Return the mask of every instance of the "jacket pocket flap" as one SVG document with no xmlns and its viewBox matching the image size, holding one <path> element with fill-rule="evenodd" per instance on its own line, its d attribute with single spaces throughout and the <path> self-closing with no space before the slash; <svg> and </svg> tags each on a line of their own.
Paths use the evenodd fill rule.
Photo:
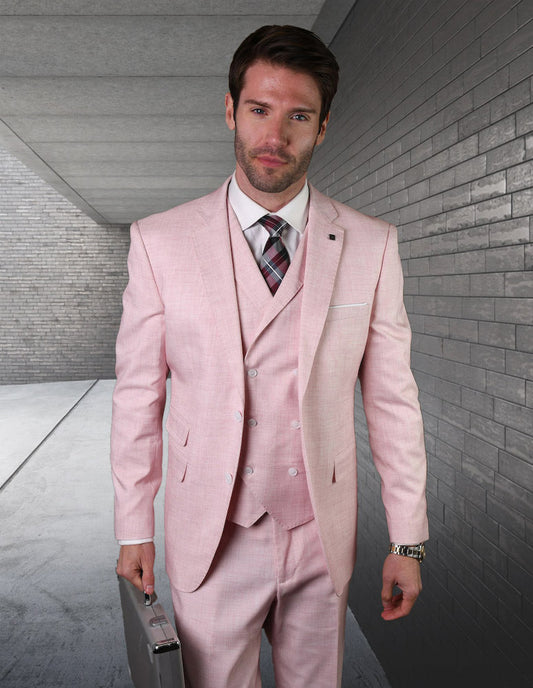
<svg viewBox="0 0 533 688">
<path fill-rule="evenodd" d="M 170 436 L 181 446 L 186 446 L 189 434 L 189 427 L 183 418 L 171 412 L 168 417 L 166 423 L 166 428 Z"/>
<path fill-rule="evenodd" d="M 178 453 L 173 453 L 171 460 L 171 468 L 174 473 L 175 479 L 179 482 L 183 482 L 184 480 L 188 465 L 187 461 L 180 457 Z"/>
</svg>

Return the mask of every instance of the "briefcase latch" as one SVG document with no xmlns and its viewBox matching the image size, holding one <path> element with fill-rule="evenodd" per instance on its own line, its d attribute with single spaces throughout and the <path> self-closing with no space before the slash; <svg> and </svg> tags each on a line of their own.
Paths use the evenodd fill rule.
<svg viewBox="0 0 533 688">
<path fill-rule="evenodd" d="M 160 615 L 158 616 L 154 616 L 154 617 L 150 619 L 150 626 L 153 627 L 168 625 L 168 620 L 166 616 L 164 615 Z"/>
</svg>

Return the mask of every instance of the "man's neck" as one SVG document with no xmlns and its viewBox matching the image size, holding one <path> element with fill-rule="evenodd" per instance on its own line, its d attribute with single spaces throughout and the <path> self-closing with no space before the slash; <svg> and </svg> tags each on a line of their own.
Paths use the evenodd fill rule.
<svg viewBox="0 0 533 688">
<path fill-rule="evenodd" d="M 251 184 L 241 168 L 237 164 L 235 177 L 240 189 L 250 198 L 262 207 L 272 213 L 275 213 L 289 203 L 302 189 L 306 182 L 306 176 L 303 177 L 283 191 L 279 193 L 275 193 L 263 192 L 257 189 Z"/>
</svg>

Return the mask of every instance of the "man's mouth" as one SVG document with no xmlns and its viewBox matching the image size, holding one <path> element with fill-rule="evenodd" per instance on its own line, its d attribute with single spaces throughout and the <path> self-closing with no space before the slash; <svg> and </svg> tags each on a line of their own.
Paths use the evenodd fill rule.
<svg viewBox="0 0 533 688">
<path fill-rule="evenodd" d="M 259 155 L 255 157 L 263 166 L 273 168 L 279 167 L 286 164 L 286 161 L 280 158 L 267 155 Z"/>
<path fill-rule="evenodd" d="M 278 168 L 290 162 L 290 156 L 286 155 L 279 151 L 271 149 L 257 149 L 251 152 L 251 157 L 259 161 L 264 166 L 270 168 Z"/>
</svg>

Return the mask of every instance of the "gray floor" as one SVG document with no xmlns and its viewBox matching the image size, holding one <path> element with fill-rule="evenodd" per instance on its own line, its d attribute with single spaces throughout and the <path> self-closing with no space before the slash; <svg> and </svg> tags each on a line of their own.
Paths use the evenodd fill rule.
<svg viewBox="0 0 533 688">
<path fill-rule="evenodd" d="M 4 688 L 131 688 L 127 670 L 117 586 L 114 571 L 117 549 L 113 536 L 112 490 L 108 462 L 108 453 L 112 381 L 73 382 L 0 387 L 0 685 Z M 348 614 L 343 688 L 390 688 L 387 679 L 351 613 Z M 159 552 L 156 574 L 159 600 L 171 610 L 169 589 L 163 570 L 161 536 L 155 544 Z M 265 641 L 261 659 L 264 688 L 274 688 L 268 645 Z M 157 499 L 157 512 L 160 525 L 162 500 Z"/>
</svg>

